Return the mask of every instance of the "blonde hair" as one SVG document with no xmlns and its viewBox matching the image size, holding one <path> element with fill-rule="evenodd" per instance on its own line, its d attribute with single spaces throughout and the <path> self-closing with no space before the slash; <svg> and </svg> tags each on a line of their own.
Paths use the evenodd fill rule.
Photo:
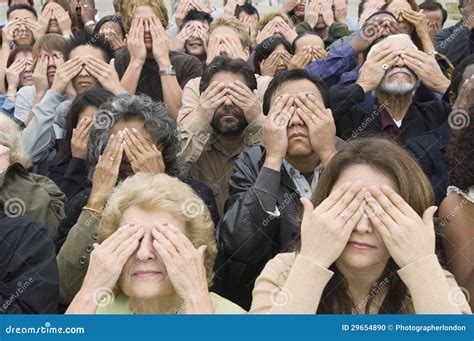
<svg viewBox="0 0 474 341">
<path fill-rule="evenodd" d="M 32 164 L 24 148 L 19 127 L 14 121 L 4 114 L 0 112 L 0 145 L 10 148 L 10 164 L 19 163 L 25 168 L 29 168 Z"/>
<path fill-rule="evenodd" d="M 204 256 L 204 262 L 208 284 L 212 284 L 213 274 L 212 270 L 217 252 L 214 237 L 214 226 L 207 206 L 191 187 L 177 179 L 165 174 L 154 175 L 142 173 L 138 173 L 117 186 L 114 190 L 102 215 L 99 231 L 99 242 L 103 241 L 113 234 L 119 227 L 124 211 L 131 207 L 136 207 L 149 212 L 160 210 L 165 210 L 177 218 L 183 221 L 186 227 L 186 235 L 196 248 L 203 245 L 207 246 Z"/>
<path fill-rule="evenodd" d="M 272 12 L 268 13 L 259 20 L 257 24 L 257 30 L 260 31 L 271 21 L 275 18 L 277 17 L 281 17 L 288 26 L 292 29 L 294 28 L 294 24 L 290 17 L 284 13 L 277 11 Z"/>
<path fill-rule="evenodd" d="M 166 6 L 163 0 L 125 0 L 123 6 L 121 14 L 122 18 L 122 22 L 125 32 L 129 33 L 128 32 L 130 28 L 132 20 L 133 20 L 135 15 L 135 11 L 138 6 L 145 5 L 151 7 L 157 16 L 165 30 L 167 29 L 169 22 L 168 14 Z"/>
<path fill-rule="evenodd" d="M 246 48 L 250 48 L 251 44 L 251 39 L 245 27 L 237 18 L 233 17 L 219 17 L 213 21 L 209 29 L 208 34 L 208 39 L 214 30 L 222 26 L 226 26 L 231 28 L 237 32 L 242 45 L 244 49 Z"/>
</svg>

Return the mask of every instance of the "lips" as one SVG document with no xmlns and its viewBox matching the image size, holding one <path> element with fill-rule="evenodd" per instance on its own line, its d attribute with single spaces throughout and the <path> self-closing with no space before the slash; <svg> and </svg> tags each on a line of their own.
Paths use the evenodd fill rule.
<svg viewBox="0 0 474 341">
<path fill-rule="evenodd" d="M 352 247 L 359 250 L 367 250 L 376 248 L 375 246 L 365 243 L 354 241 L 349 241 L 348 245 L 349 244 Z"/>
<path fill-rule="evenodd" d="M 289 139 L 298 138 L 306 138 L 307 136 L 306 134 L 298 132 L 299 133 L 292 133 L 289 135 Z"/>
<path fill-rule="evenodd" d="M 133 273 L 133 276 L 140 278 L 150 278 L 158 275 L 162 273 L 158 271 L 148 270 L 140 270 Z"/>
<path fill-rule="evenodd" d="M 85 88 L 86 88 L 92 85 L 93 84 L 89 81 L 79 81 L 78 83 L 80 87 Z"/>
</svg>

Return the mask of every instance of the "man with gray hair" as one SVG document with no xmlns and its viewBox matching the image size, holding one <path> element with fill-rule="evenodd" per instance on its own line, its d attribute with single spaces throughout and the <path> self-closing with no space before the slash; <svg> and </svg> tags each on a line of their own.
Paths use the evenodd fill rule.
<svg viewBox="0 0 474 341">
<path fill-rule="evenodd" d="M 421 82 L 430 90 L 439 93 L 445 93 L 450 82 L 443 74 L 434 57 L 418 50 L 408 35 L 404 34 L 396 34 L 388 37 L 374 45 L 368 53 L 366 62 L 361 66 L 357 83 L 344 87 L 338 86 L 332 87 L 333 112 L 337 129 L 337 135 L 345 139 L 365 134 L 384 133 L 401 144 L 408 138 L 439 127 L 447 118 L 450 111 L 450 105 L 442 100 L 419 103 L 413 100 L 413 96 Z M 376 97 L 375 107 L 368 109 L 357 108 L 357 104 L 363 101 L 365 96 L 369 91 Z"/>
</svg>

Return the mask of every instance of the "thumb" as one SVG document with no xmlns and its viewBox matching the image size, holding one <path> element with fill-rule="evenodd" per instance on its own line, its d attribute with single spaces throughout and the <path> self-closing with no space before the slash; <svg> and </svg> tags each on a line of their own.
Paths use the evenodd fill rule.
<svg viewBox="0 0 474 341">
<path fill-rule="evenodd" d="M 207 245 L 201 245 L 198 249 L 199 253 L 203 256 L 204 256 L 204 254 L 207 248 Z"/>
<path fill-rule="evenodd" d="M 422 219 L 425 225 L 431 227 L 435 226 L 434 225 L 433 218 L 438 208 L 437 206 L 432 206 L 425 210 L 425 211 L 423 214 Z"/>
<path fill-rule="evenodd" d="M 300 198 L 300 201 L 303 206 L 304 211 L 303 214 L 303 220 L 304 220 L 306 216 L 310 215 L 314 209 L 314 207 L 311 201 L 306 198 L 302 198 L 304 197 Z"/>
<path fill-rule="evenodd" d="M 115 58 L 112 58 L 109 63 L 111 66 L 115 68 Z"/>
</svg>

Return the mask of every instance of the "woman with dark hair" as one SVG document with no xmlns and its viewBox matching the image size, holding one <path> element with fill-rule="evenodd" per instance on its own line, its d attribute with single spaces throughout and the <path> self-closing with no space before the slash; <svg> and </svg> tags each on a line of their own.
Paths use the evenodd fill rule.
<svg viewBox="0 0 474 341">
<path fill-rule="evenodd" d="M 75 11 L 66 0 L 50 0 L 43 5 L 39 21 L 39 25 L 43 30 L 42 34 L 50 33 L 54 33 L 63 35 L 66 38 L 79 31 L 77 19 Z"/>
<path fill-rule="evenodd" d="M 88 187 L 86 160 L 87 156 L 87 146 L 89 139 L 90 132 L 94 123 L 94 115 L 102 103 L 106 102 L 113 94 L 101 87 L 95 86 L 76 96 L 69 109 L 67 116 L 65 134 L 64 138 L 59 141 L 58 155 L 50 162 L 48 175 L 59 187 L 66 195 L 70 199 L 78 192 Z"/>
<path fill-rule="evenodd" d="M 109 42 L 114 50 L 114 52 L 122 48 L 126 47 L 125 38 L 125 31 L 123 26 L 121 17 L 117 15 L 110 15 L 102 17 L 95 27 L 92 35 L 103 34 Z"/>
<path fill-rule="evenodd" d="M 11 51 L 6 65 L 4 85 L 6 90 L 6 94 L 0 94 L 0 110 L 12 118 L 14 112 L 17 93 L 22 87 L 32 85 L 33 83 L 33 61 L 32 46 L 18 46 Z"/>
<path fill-rule="evenodd" d="M 430 184 L 420 168 L 407 152 L 392 142 L 382 138 L 371 137 L 355 139 L 343 145 L 323 172 L 312 200 L 301 198 L 304 209 L 301 227 L 301 243 L 296 252 L 280 254 L 267 263 L 254 288 L 251 313 L 316 314 L 333 313 L 340 314 L 449 314 L 472 313 L 465 299 L 454 302 L 452 296 L 460 290 L 452 274 L 442 269 L 435 252 L 435 243 L 433 194 Z"/>
<path fill-rule="evenodd" d="M 254 67 L 255 73 L 264 76 L 269 76 L 273 77 L 280 72 L 287 70 L 292 57 L 292 51 L 291 46 L 284 38 L 272 36 L 266 39 L 256 46 L 254 53 Z"/>
<path fill-rule="evenodd" d="M 171 118 L 163 102 L 155 102 L 149 97 L 145 95 L 136 96 L 127 94 L 121 94 L 103 103 L 95 114 L 87 150 L 88 150 L 87 160 L 89 176 L 92 187 L 77 194 L 70 202 L 67 208 L 67 217 L 61 225 L 62 236 L 67 238 L 58 255 L 58 265 L 61 279 L 60 296 L 61 303 L 68 304 L 80 288 L 87 268 L 87 264 L 92 245 L 96 240 L 102 210 L 118 181 L 122 181 L 137 173 L 158 174 L 164 173 L 175 177 L 179 175 L 177 156 L 179 148 L 179 136 L 175 121 Z M 200 182 L 184 178 L 179 179 L 191 186 L 196 193 L 202 198 L 210 211 L 214 222 L 218 222 L 218 214 L 213 194 L 209 187 Z M 182 203 L 187 215 L 200 214 L 200 208 L 192 202 Z"/>
<path fill-rule="evenodd" d="M 474 148 L 474 121 L 473 88 L 472 84 L 467 83 L 466 88 L 461 90 L 460 97 L 465 99 L 469 110 L 454 107 L 453 115 L 459 121 L 455 123 L 462 123 L 465 127 L 455 132 L 454 137 L 449 143 L 444 156 L 448 166 L 447 187 L 447 196 L 440 205 L 440 215 L 441 220 L 440 229 L 447 261 L 447 267 L 454 275 L 468 297 L 471 308 L 474 308 L 474 225 L 473 221 L 474 213 L 474 163 L 472 155 Z"/>
</svg>

